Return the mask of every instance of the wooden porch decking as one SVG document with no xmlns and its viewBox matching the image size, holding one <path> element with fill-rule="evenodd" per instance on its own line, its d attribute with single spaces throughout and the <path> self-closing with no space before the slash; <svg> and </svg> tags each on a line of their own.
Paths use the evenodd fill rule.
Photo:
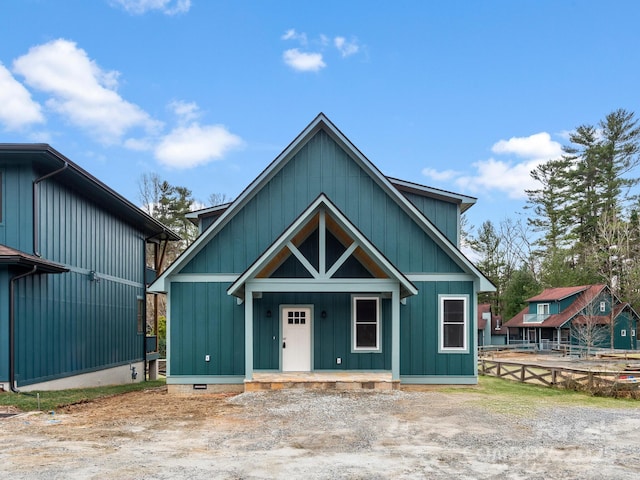
<svg viewBox="0 0 640 480">
<path fill-rule="evenodd" d="M 245 392 L 253 391 L 304 388 L 322 390 L 336 390 L 340 391 L 355 390 L 370 390 L 389 391 L 399 389 L 400 382 L 392 380 L 392 372 L 347 372 L 338 371 L 334 372 L 254 372 L 252 381 L 245 380 Z"/>
</svg>

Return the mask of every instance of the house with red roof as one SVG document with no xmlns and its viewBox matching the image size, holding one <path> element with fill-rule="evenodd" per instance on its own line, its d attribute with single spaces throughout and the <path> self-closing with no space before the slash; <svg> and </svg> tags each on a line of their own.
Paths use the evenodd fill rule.
<svg viewBox="0 0 640 480">
<path fill-rule="evenodd" d="M 501 316 L 494 313 L 490 303 L 478 304 L 477 322 L 478 336 L 478 346 L 501 345 L 505 345 L 507 337 L 507 327 L 503 324 Z"/>
<path fill-rule="evenodd" d="M 622 301 L 604 284 L 550 288 L 527 300 L 529 305 L 504 324 L 508 330 L 508 340 L 509 344 L 522 343 L 536 343 L 542 350 L 564 344 L 583 345 L 607 348 L 611 347 L 611 333 L 613 332 L 613 347 L 617 349 L 632 350 L 636 349 L 638 344 L 638 323 L 640 318 L 630 304 Z"/>
</svg>

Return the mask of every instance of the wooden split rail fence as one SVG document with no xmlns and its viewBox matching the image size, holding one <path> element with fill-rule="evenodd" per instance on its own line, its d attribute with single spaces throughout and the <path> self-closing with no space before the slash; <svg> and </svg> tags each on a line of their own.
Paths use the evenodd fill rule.
<svg viewBox="0 0 640 480">
<path fill-rule="evenodd" d="M 490 359 L 480 359 L 479 368 L 479 374 L 544 386 L 581 390 L 612 396 L 627 395 L 638 396 L 640 383 L 640 371 L 627 371 L 593 370 L 581 368 L 552 366 L 529 363 L 523 363 Z"/>
</svg>

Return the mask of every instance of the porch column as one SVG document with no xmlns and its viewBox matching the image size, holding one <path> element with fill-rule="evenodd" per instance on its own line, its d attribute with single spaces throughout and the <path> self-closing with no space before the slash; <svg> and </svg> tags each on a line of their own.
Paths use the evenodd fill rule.
<svg viewBox="0 0 640 480">
<path fill-rule="evenodd" d="M 244 299 L 245 311 L 245 378 L 247 381 L 251 381 L 253 376 L 253 291 L 249 281 L 245 285 L 245 301 Z"/>
<path fill-rule="evenodd" d="M 397 283 L 393 286 L 391 299 L 392 305 L 392 313 L 391 352 L 391 362 L 392 380 L 400 380 L 400 304 L 399 283 Z"/>
</svg>

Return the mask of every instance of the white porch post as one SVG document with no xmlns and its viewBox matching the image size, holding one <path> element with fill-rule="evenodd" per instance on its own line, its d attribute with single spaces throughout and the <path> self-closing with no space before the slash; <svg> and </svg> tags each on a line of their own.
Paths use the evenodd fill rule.
<svg viewBox="0 0 640 480">
<path fill-rule="evenodd" d="M 392 290 L 392 319 L 391 359 L 392 380 L 400 380 L 400 304 L 399 283 L 396 283 Z"/>
<path fill-rule="evenodd" d="M 245 378 L 247 381 L 251 381 L 253 376 L 253 291 L 249 281 L 245 285 L 245 299 L 244 303 L 245 307 Z"/>
</svg>

